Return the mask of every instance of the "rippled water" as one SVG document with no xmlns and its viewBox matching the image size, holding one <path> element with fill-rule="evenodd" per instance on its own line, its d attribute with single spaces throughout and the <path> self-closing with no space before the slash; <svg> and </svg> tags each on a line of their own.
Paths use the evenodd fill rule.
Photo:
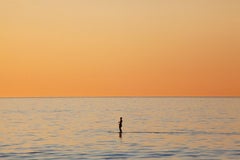
<svg viewBox="0 0 240 160">
<path fill-rule="evenodd" d="M 0 159 L 118 159 L 185 159 L 240 159 L 240 98 L 0 98 Z M 123 133 L 119 136 L 118 129 L 118 120 L 121 115 L 123 118 Z"/>
</svg>

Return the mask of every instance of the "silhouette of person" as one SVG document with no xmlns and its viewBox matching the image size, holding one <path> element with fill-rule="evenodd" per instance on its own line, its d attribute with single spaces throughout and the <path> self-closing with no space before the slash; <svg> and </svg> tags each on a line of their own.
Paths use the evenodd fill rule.
<svg viewBox="0 0 240 160">
<path fill-rule="evenodd" d="M 120 117 L 119 126 L 119 132 L 122 133 L 122 117 Z"/>
</svg>

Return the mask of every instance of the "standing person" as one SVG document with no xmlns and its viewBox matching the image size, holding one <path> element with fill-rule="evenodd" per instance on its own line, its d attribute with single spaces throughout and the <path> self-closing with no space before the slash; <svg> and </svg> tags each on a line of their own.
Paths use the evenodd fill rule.
<svg viewBox="0 0 240 160">
<path fill-rule="evenodd" d="M 120 117 L 119 126 L 119 132 L 122 133 L 122 117 Z"/>
</svg>

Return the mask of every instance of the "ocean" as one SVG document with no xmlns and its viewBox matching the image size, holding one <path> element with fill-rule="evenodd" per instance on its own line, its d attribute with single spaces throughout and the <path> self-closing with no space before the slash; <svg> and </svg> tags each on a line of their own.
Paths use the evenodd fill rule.
<svg viewBox="0 0 240 160">
<path fill-rule="evenodd" d="M 220 160 L 240 160 L 240 98 L 236 97 L 231 98 L 205 97 L 112 97 L 105 98 L 87 97 L 85 98 L 0 98 L 0 159 L 18 160 L 43 159 L 54 159 L 58 160 L 65 159 L 153 159 L 189 160 L 193 159 Z M 119 117 L 123 117 L 123 133 L 119 133 L 118 125 Z"/>
</svg>

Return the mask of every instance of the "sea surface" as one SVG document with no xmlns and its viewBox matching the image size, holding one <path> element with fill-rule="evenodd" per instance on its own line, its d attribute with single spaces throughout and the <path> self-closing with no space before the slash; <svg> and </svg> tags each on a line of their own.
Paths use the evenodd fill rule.
<svg viewBox="0 0 240 160">
<path fill-rule="evenodd" d="M 222 160 L 240 160 L 240 98 L 209 98 L 199 97 L 195 98 L 185 97 L 175 98 L 177 97 L 142 98 L 138 97 L 126 98 L 112 98 L 107 98 L 0 98 L 0 159 L 18 160 L 39 159 L 54 159 L 58 160 L 65 159 L 151 159 L 192 160 L 190 159 Z M 119 117 L 123 117 L 123 134 L 118 133 L 118 125 Z"/>
</svg>

